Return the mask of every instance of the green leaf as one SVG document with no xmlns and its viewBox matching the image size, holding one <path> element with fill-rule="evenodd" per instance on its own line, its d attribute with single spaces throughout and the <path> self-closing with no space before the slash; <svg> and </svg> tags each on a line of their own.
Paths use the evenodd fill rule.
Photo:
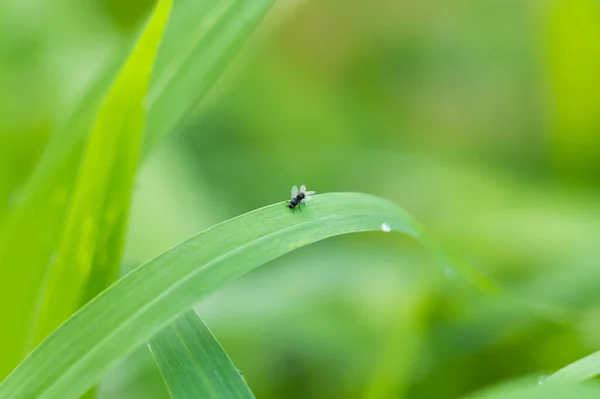
<svg viewBox="0 0 600 399">
<path fill-rule="evenodd" d="M 194 311 L 188 311 L 153 337 L 148 343 L 150 349 L 157 363 L 173 399 L 192 398 L 232 398 L 253 399 L 254 395 L 230 359 L 211 332 Z"/>
<path fill-rule="evenodd" d="M 193 109 L 206 94 L 259 23 L 272 5 L 273 0 L 230 0 L 226 1 L 208 0 L 180 0 L 173 9 L 173 19 L 179 23 L 169 24 L 165 37 L 164 45 L 160 49 L 150 91 L 147 98 L 149 108 L 148 117 L 148 149 L 179 124 L 184 117 Z"/>
<path fill-rule="evenodd" d="M 7 225 L 0 237 L 0 301 L 3 305 L 4 328 L 0 329 L 0 379 L 4 378 L 8 373 L 32 348 L 29 336 L 35 305 L 60 235 L 82 153 L 82 139 L 89 131 L 94 112 L 98 109 L 104 91 L 103 84 L 108 84 L 114 77 L 111 68 L 80 104 L 74 116 L 70 118 L 61 132 L 56 134 L 43 154 L 41 160 L 19 196 L 17 205 L 7 217 Z"/>
<path fill-rule="evenodd" d="M 392 202 L 368 195 L 355 193 L 332 193 L 315 196 L 303 212 L 292 213 L 282 202 L 245 214 L 213 227 L 187 240 L 128 274 L 85 306 L 47 338 L 0 386 L 0 398 L 71 398 L 82 394 L 129 353 L 182 314 L 209 293 L 255 268 L 290 251 L 331 236 L 355 232 L 381 230 L 383 225 L 394 231 L 403 232 L 421 240 L 424 235 L 415 221 L 401 208 Z"/>
<path fill-rule="evenodd" d="M 554 153 L 553 159 L 560 176 L 576 182 L 594 181 L 600 171 L 600 136 L 598 132 L 600 128 L 600 121 L 596 105 L 600 99 L 600 80 L 597 72 L 600 67 L 600 43 L 597 39 L 600 34 L 600 2 L 591 0 L 574 0 L 548 3 L 550 14 L 543 25 L 545 29 L 546 83 L 548 91 L 547 103 L 550 107 L 547 112 L 549 127 L 549 147 Z"/>
<path fill-rule="evenodd" d="M 592 399 L 600 397 L 600 387 L 596 384 L 592 384 L 572 386 L 556 386 L 534 385 L 527 387 L 519 386 L 520 384 L 515 385 L 511 383 L 505 386 L 501 386 L 497 387 L 464 397 L 464 399 L 569 399 L 573 398 L 582 399 Z"/>
<path fill-rule="evenodd" d="M 66 213 L 73 194 L 85 136 L 90 130 L 99 106 L 124 57 L 119 55 L 98 81 L 83 98 L 79 106 L 65 124 L 58 129 L 37 167 L 18 197 L 16 206 L 10 211 L 0 242 L 0 301 L 3 305 L 4 328 L 0 330 L 0 380 L 25 356 L 31 348 L 32 339 L 28 338 L 35 318 L 36 300 L 44 282 L 48 267 L 57 252 L 65 220 L 69 220 Z M 197 103 L 215 81 L 251 31 L 255 28 L 270 6 L 272 0 L 235 0 L 224 2 L 213 0 L 180 0 L 175 2 L 165 35 L 158 54 L 151 79 L 151 86 L 145 101 L 147 109 L 145 135 L 147 142 L 155 143 L 182 119 Z M 93 292 L 100 286 L 85 288 Z"/>
<path fill-rule="evenodd" d="M 544 380 L 544 384 L 576 384 L 600 375 L 600 351 L 576 361 L 557 371 L 553 374 L 549 376 Z"/>
<path fill-rule="evenodd" d="M 101 106 L 86 146 L 73 197 L 54 259 L 51 263 L 37 311 L 34 315 L 33 342 L 38 343 L 78 308 L 80 303 L 88 300 L 116 279 L 119 265 L 132 186 L 141 148 L 145 112 L 143 102 L 147 92 L 154 58 L 170 13 L 172 0 L 161 0 L 134 50 L 113 85 L 106 99 Z M 87 281 L 93 281 L 94 286 L 88 284 L 86 293 L 85 288 Z"/>
</svg>

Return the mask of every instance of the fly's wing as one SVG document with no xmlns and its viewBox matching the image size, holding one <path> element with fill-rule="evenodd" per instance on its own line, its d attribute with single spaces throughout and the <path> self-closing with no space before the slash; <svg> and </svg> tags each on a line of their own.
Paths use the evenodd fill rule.
<svg viewBox="0 0 600 399">
<path fill-rule="evenodd" d="M 291 190 L 291 198 L 293 199 L 297 196 L 298 192 L 298 188 L 297 186 L 293 186 Z"/>
<path fill-rule="evenodd" d="M 317 192 L 313 191 L 306 191 L 305 194 L 305 196 L 310 196 L 315 194 Z"/>
<path fill-rule="evenodd" d="M 313 198 L 310 196 L 306 196 L 302 199 L 301 203 L 303 204 L 311 200 Z"/>
</svg>

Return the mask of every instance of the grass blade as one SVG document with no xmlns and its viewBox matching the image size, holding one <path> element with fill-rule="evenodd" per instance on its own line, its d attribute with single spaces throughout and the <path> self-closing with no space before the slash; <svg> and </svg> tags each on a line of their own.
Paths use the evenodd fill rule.
<svg viewBox="0 0 600 399">
<path fill-rule="evenodd" d="M 228 356 L 208 328 L 193 310 L 186 313 L 154 336 L 148 343 L 150 349 L 155 359 L 173 399 L 194 398 L 226 398 L 253 399 L 254 395 L 237 370 Z"/>
<path fill-rule="evenodd" d="M 169 24 L 164 43 L 160 50 L 150 92 L 147 99 L 149 105 L 147 141 L 147 149 L 175 127 L 198 103 L 208 91 L 270 8 L 273 0 L 224 0 L 220 1 L 204 0 L 183 0 L 179 6 L 174 8 L 173 19 L 183 23 Z"/>
<path fill-rule="evenodd" d="M 70 198 L 74 188 L 78 167 L 82 159 L 84 137 L 89 134 L 93 121 L 110 85 L 114 81 L 126 59 L 126 51 L 124 55 L 114 60 L 110 64 L 79 102 L 73 113 L 58 129 L 44 151 L 35 169 L 16 197 L 16 203 L 7 216 L 7 225 L 0 235 L 0 265 L 28 265 L 20 268 L 0 267 L 0 303 L 4 304 L 4 328 L 0 330 L 0 351 L 3 355 L 0 359 L 0 380 L 32 349 L 27 344 L 28 333 L 31 329 L 32 313 L 49 263 L 57 246 L 57 239 L 60 235 Z M 132 48 L 133 41 L 127 46 L 128 50 Z"/>
<path fill-rule="evenodd" d="M 391 230 L 407 233 L 418 239 L 422 235 L 416 222 L 401 208 L 392 202 L 368 195 L 355 193 L 333 193 L 315 196 L 303 212 L 293 214 L 281 202 L 232 219 L 207 230 L 180 244 L 125 276 L 85 306 L 47 338 L 0 386 L 0 398 L 71 398 L 82 394 L 131 351 L 146 341 L 209 293 L 226 283 L 269 261 L 293 250 L 328 237 L 355 232 L 380 230 L 384 221 Z"/>
<path fill-rule="evenodd" d="M 75 189 L 55 258 L 51 264 L 37 312 L 34 316 L 33 340 L 36 344 L 75 311 L 86 296 L 92 297 L 115 279 L 117 275 L 130 196 L 141 147 L 145 112 L 143 103 L 148 87 L 154 58 L 169 16 L 172 0 L 161 0 L 134 50 L 113 85 L 106 99 L 101 106 L 89 137 L 76 183 Z M 84 291 L 90 275 L 96 286 L 88 285 L 89 294 Z"/>
<path fill-rule="evenodd" d="M 59 243 L 57 238 L 63 229 L 68 205 L 72 200 L 71 195 L 74 189 L 85 136 L 89 131 L 107 84 L 112 81 L 120 62 L 116 62 L 87 94 L 66 125 L 59 129 L 26 185 L 22 189 L 16 205 L 7 217 L 8 221 L 0 239 L 0 298 L 0 303 L 4 304 L 3 320 L 5 327 L 0 332 L 0 380 L 24 357 L 31 348 L 29 336 L 37 297 Z M 145 137 L 152 137 L 150 142 L 155 143 L 194 106 L 218 77 L 227 62 L 235 54 L 242 42 L 261 19 L 271 4 L 271 0 L 239 0 L 224 2 L 213 0 L 196 1 L 182 0 L 175 2 L 164 40 L 161 45 L 151 79 L 151 87 L 145 103 L 147 107 Z M 89 287 L 91 293 L 99 287 Z"/>
<path fill-rule="evenodd" d="M 600 375 L 600 351 L 599 351 L 574 362 L 555 372 L 544 380 L 544 384 L 576 384 Z"/>
<path fill-rule="evenodd" d="M 506 386 L 501 386 L 497 387 L 464 397 L 464 399 L 556 399 L 570 399 L 574 398 L 581 399 L 592 399 L 600 397 L 600 387 L 596 384 L 569 386 L 541 386 L 535 385 L 527 387 L 514 387 L 509 384 Z"/>
</svg>

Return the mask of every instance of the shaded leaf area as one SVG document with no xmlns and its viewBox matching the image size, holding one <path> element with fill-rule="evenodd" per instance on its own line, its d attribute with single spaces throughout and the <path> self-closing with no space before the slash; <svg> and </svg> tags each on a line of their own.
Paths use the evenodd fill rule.
<svg viewBox="0 0 600 399">
<path fill-rule="evenodd" d="M 254 396 L 240 373 L 235 367 L 231 360 L 207 327 L 194 311 L 188 311 L 153 337 L 148 344 L 173 399 L 194 398 L 229 398 L 252 399 Z"/>
</svg>

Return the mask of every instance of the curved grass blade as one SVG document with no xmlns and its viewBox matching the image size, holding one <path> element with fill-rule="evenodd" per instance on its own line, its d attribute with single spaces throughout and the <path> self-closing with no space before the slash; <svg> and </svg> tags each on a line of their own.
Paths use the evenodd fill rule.
<svg viewBox="0 0 600 399">
<path fill-rule="evenodd" d="M 54 255 L 74 188 L 85 136 L 89 131 L 100 103 L 121 62 L 117 60 L 84 97 L 79 106 L 65 125 L 58 129 L 38 165 L 17 199 L 17 204 L 10 212 L 6 226 L 0 238 L 0 301 L 3 305 L 4 328 L 0 330 L 0 380 L 4 377 L 31 348 L 27 343 L 37 296 Z M 146 99 L 147 110 L 145 134 L 154 143 L 183 117 L 207 91 L 250 33 L 258 24 L 270 6 L 272 0 L 237 0 L 229 1 L 207 0 L 181 0 L 174 3 L 171 17 L 153 69 L 150 92 Z"/>
<path fill-rule="evenodd" d="M 193 310 L 187 312 L 150 339 L 148 344 L 173 399 L 196 398 L 208 398 L 254 399 L 252 392 L 226 353 L 207 327 Z"/>
<path fill-rule="evenodd" d="M 209 293 L 255 268 L 290 251 L 326 238 L 347 233 L 378 230 L 403 232 L 418 239 L 422 239 L 422 233 L 417 223 L 401 208 L 392 202 L 365 194 L 351 193 L 330 193 L 316 196 L 303 213 L 291 213 L 282 202 L 248 213 L 215 226 L 187 240 L 128 274 L 82 308 L 35 349 L 0 386 L 0 398 L 74 398 L 83 393 L 129 353 L 182 314 Z"/>
<path fill-rule="evenodd" d="M 599 351 L 576 361 L 557 371 L 544 380 L 544 384 L 576 384 L 600 375 L 600 351 Z"/>
</svg>

